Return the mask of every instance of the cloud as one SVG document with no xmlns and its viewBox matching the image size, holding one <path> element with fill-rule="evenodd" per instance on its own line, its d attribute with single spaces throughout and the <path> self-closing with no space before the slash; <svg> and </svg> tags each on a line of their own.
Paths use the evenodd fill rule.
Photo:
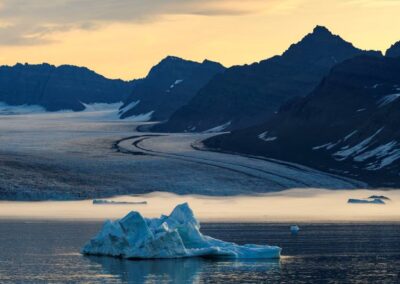
<svg viewBox="0 0 400 284">
<path fill-rule="evenodd" d="M 30 45 L 47 43 L 51 41 L 51 33 L 76 29 L 87 30 L 95 29 L 111 23 L 141 23 L 149 21 L 155 21 L 166 15 L 179 14 L 214 16 L 223 15 L 239 15 L 256 12 L 258 5 L 264 5 L 269 0 L 116 0 L 0 0 L 0 45 Z"/>
</svg>

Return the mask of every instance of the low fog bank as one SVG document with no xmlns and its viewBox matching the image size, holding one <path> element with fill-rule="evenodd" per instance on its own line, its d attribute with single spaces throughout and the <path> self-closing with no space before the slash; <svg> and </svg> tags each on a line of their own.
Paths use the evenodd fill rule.
<svg viewBox="0 0 400 284">
<path fill-rule="evenodd" d="M 400 213 L 398 206 L 400 199 L 400 191 L 339 190 L 335 191 L 318 189 L 293 189 L 275 193 L 269 193 L 257 196 L 215 197 L 192 195 L 179 195 L 156 192 L 149 194 L 130 196 L 120 196 L 109 200 L 117 201 L 136 202 L 147 201 L 147 204 L 129 205 L 93 205 L 92 200 L 63 202 L 0 202 L 0 219 L 8 219 L 61 220 L 67 219 L 82 220 L 96 220 L 115 219 L 123 217 L 132 210 L 138 211 L 147 217 L 158 217 L 162 214 L 168 214 L 177 204 L 188 202 L 198 218 L 202 221 L 211 222 L 340 222 L 360 222 L 381 221 L 396 222 L 400 221 Z M 348 204 L 347 199 L 352 198 L 366 198 L 373 194 L 388 196 L 391 200 L 384 205 L 370 204 Z"/>
</svg>

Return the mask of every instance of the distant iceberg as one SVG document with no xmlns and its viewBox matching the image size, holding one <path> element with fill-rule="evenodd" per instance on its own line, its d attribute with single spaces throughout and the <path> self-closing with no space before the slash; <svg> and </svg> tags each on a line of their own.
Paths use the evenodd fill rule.
<svg viewBox="0 0 400 284">
<path fill-rule="evenodd" d="M 380 199 L 387 200 L 391 200 L 389 197 L 381 195 L 374 195 L 367 197 L 370 199 Z"/>
<path fill-rule="evenodd" d="M 386 203 L 382 200 L 378 198 L 373 198 L 375 199 L 350 199 L 349 198 L 348 203 L 355 204 L 384 204 Z"/>
<path fill-rule="evenodd" d="M 92 203 L 95 205 L 109 205 L 107 204 L 114 205 L 146 205 L 147 203 L 147 201 L 132 202 L 124 201 L 116 201 L 110 200 L 94 199 Z"/>
<path fill-rule="evenodd" d="M 275 246 L 261 245 L 238 245 L 234 243 L 226 242 L 206 236 L 202 235 L 200 231 L 200 225 L 187 203 L 185 203 L 177 206 L 169 216 L 162 215 L 160 218 L 143 218 L 139 212 L 131 212 L 123 218 L 115 221 L 107 221 L 99 233 L 82 248 L 81 253 L 89 255 L 100 255 L 118 257 L 130 259 L 182 258 L 187 257 L 194 257 L 260 259 L 275 259 L 280 257 L 281 248 Z"/>
</svg>

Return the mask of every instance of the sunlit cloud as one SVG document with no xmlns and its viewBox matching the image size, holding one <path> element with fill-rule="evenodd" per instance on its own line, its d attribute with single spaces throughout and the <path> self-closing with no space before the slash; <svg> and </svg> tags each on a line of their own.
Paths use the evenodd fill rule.
<svg viewBox="0 0 400 284">
<path fill-rule="evenodd" d="M 56 32 L 74 30 L 85 30 L 96 29 L 111 23 L 140 23 L 159 20 L 164 16 L 174 14 L 178 15 L 231 16 L 240 15 L 258 12 L 260 7 L 274 1 L 255 0 L 156 0 L 58 0 L 0 0 L 0 21 L 7 24 L 0 26 L 0 45 L 28 45 L 48 43 L 52 41 L 50 35 Z"/>
<path fill-rule="evenodd" d="M 345 0 L 346 4 L 355 5 L 360 7 L 373 8 L 378 8 L 383 7 L 381 8 L 390 7 L 399 7 L 400 9 L 400 1 L 398 0 Z"/>
</svg>

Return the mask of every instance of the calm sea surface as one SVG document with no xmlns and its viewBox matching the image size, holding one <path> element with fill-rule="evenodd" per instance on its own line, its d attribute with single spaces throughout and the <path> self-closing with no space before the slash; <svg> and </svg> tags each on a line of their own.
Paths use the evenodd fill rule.
<svg viewBox="0 0 400 284">
<path fill-rule="evenodd" d="M 290 236 L 288 224 L 202 224 L 203 233 L 217 238 L 242 244 L 249 243 L 278 245 L 283 248 L 283 258 L 278 261 L 253 260 L 243 261 L 221 261 L 197 259 L 144 261 L 129 261 L 104 257 L 86 257 L 79 254 L 80 247 L 99 230 L 101 223 L 95 222 L 46 222 L 0 221 L 0 283 L 267 283 L 400 283 L 400 224 L 300 224 L 302 230 L 298 236 Z"/>
</svg>

